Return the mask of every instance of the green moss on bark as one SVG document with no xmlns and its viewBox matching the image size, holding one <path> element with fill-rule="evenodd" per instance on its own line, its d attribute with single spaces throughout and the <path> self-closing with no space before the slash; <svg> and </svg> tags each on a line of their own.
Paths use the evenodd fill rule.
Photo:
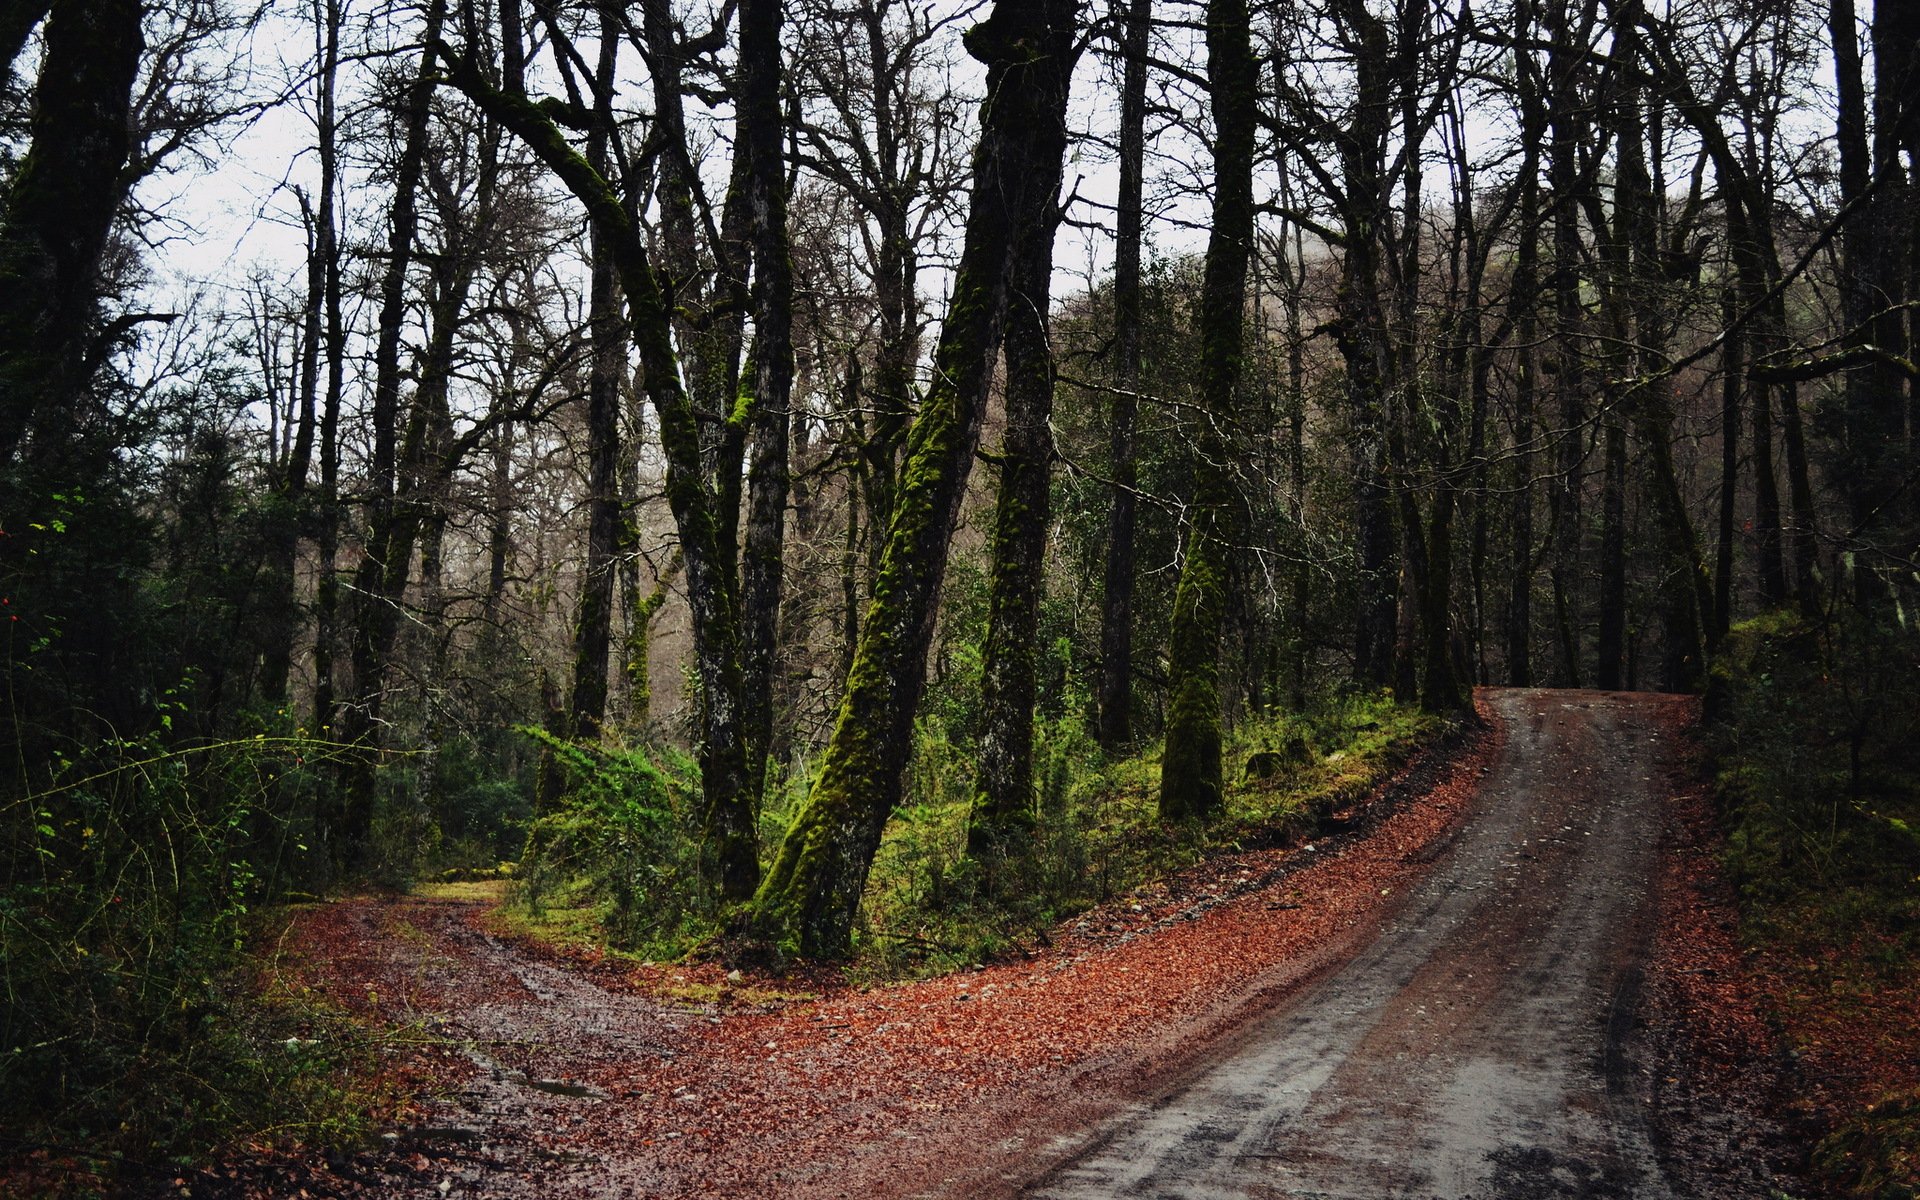
<svg viewBox="0 0 1920 1200">
<path fill-rule="evenodd" d="M 1078 4 L 1069 0 L 1033 4 L 998 0 L 991 16 L 968 41 L 990 63 L 981 139 L 974 161 L 973 201 L 949 311 L 935 358 L 935 383 L 912 427 L 873 595 L 834 730 L 812 791 L 793 822 L 747 915 L 750 932 L 790 953 L 821 957 L 845 954 L 874 854 L 900 791 L 950 539 L 974 453 L 1004 313 L 1013 251 L 1025 231 L 1047 218 L 1057 193 L 1065 146 L 1065 101 L 1073 63 Z"/>
<path fill-rule="evenodd" d="M 1176 593 L 1171 636 L 1170 697 L 1159 810 L 1166 820 L 1201 818 L 1217 813 L 1222 803 L 1222 718 L 1218 686 L 1220 643 L 1225 607 L 1225 538 L 1232 525 L 1235 500 L 1227 469 L 1227 450 L 1223 430 L 1231 420 L 1244 367 L 1243 310 L 1253 224 L 1252 176 L 1256 81 L 1246 0 L 1211 0 L 1208 10 L 1209 73 L 1215 122 L 1215 209 L 1206 260 L 1201 319 L 1203 350 L 1200 415 L 1195 433 L 1194 493 L 1182 572 Z"/>
</svg>

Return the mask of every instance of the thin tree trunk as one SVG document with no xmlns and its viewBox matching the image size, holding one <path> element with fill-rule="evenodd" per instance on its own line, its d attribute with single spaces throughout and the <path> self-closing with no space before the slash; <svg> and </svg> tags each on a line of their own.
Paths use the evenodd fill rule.
<svg viewBox="0 0 1920 1200">
<path fill-rule="evenodd" d="M 1734 547 L 1739 458 L 1738 447 L 1741 421 L 1740 400 L 1743 377 L 1743 339 L 1737 336 L 1728 339 L 1722 351 L 1721 478 L 1718 505 L 1718 541 L 1716 557 L 1714 622 L 1718 637 L 1724 637 L 1731 625 L 1733 601 Z M 1736 293 L 1730 290 L 1722 303 L 1723 320 L 1730 324 L 1737 307 Z"/>
<path fill-rule="evenodd" d="M 1550 566 L 1558 656 L 1554 680 L 1559 686 L 1580 687 L 1581 669 L 1577 585 L 1581 575 L 1582 474 L 1587 424 L 1583 352 L 1579 342 L 1584 321 L 1581 293 L 1581 242 L 1578 201 L 1582 183 L 1578 158 L 1580 131 L 1583 124 L 1578 83 L 1582 47 L 1589 44 L 1596 6 L 1590 1 L 1577 16 L 1561 4 L 1546 4 L 1543 11 L 1549 43 L 1549 194 L 1552 198 L 1554 287 L 1556 316 L 1554 360 L 1555 389 L 1560 398 L 1556 447 L 1556 477 L 1549 496 L 1552 539 Z"/>
<path fill-rule="evenodd" d="M 308 233 L 307 289 L 302 317 L 301 350 L 298 372 L 296 430 L 284 469 L 273 487 L 279 510 L 267 570 L 272 595 L 267 604 L 273 628 L 265 637 L 260 686 L 262 700 L 271 705 L 286 704 L 299 622 L 296 570 L 301 535 L 308 522 L 307 498 L 317 431 L 319 361 L 327 274 L 324 248 L 332 239 L 321 231 L 319 220 L 303 193 L 299 197 Z M 323 185 L 330 211 L 330 187 Z M 323 74 L 319 88 L 330 87 Z"/>
<path fill-rule="evenodd" d="M 1136 518 L 1134 429 L 1141 372 L 1141 271 L 1147 58 L 1151 26 L 1151 0 L 1130 0 L 1123 46 L 1125 62 L 1121 107 L 1119 183 L 1114 284 L 1115 391 L 1112 401 L 1110 437 L 1111 470 L 1115 485 L 1110 503 L 1101 631 L 1101 660 L 1098 702 L 1100 744 L 1111 753 L 1131 742 L 1133 610 Z"/>
<path fill-rule="evenodd" d="M 575 625 L 568 730 L 575 740 L 597 739 L 606 715 L 620 517 L 620 384 L 628 365 L 613 255 L 608 234 L 597 227 L 589 230 L 590 283 L 589 288 L 590 361 L 586 414 L 587 450 L 587 536 Z M 589 166 L 607 176 L 615 137 L 612 96 L 621 39 L 616 12 L 609 0 L 600 0 L 599 11 L 599 54 L 596 69 L 595 106 L 586 150 Z"/>
<path fill-rule="evenodd" d="M 410 514 L 402 512 L 397 461 L 401 333 L 406 314 L 406 289 L 418 219 L 417 191 L 426 153 L 436 51 L 446 11 L 446 0 L 431 0 L 426 16 L 421 63 L 408 91 L 405 110 L 406 133 L 394 174 L 394 192 L 376 338 L 371 416 L 372 448 L 368 485 L 368 531 L 364 555 L 356 571 L 351 650 L 353 698 L 344 711 L 343 737 L 360 751 L 347 761 L 342 785 L 343 805 L 337 827 L 336 862 L 343 865 L 364 854 L 370 836 L 377 763 L 373 756 L 386 679 L 412 547 Z"/>
<path fill-rule="evenodd" d="M 793 277 L 788 240 L 787 185 L 782 139 L 780 36 L 780 0 L 741 0 L 740 145 L 749 158 L 746 206 L 752 223 L 754 308 L 752 448 L 749 472 L 749 510 L 741 579 L 744 735 L 750 800 L 757 807 L 764 789 L 767 757 L 773 741 L 773 696 L 783 576 L 784 522 L 789 493 L 788 447 L 794 356 L 792 341 Z"/>
<path fill-rule="evenodd" d="M 337 558 L 340 511 L 339 482 L 339 428 L 344 388 L 346 338 L 342 308 L 343 284 L 336 214 L 337 156 L 336 80 L 339 66 L 341 11 L 338 0 L 316 0 L 316 36 L 320 70 L 316 85 L 316 125 L 320 194 L 316 216 L 318 235 L 323 241 L 326 385 L 319 416 L 319 493 L 315 512 L 316 572 L 313 660 L 314 686 L 312 726 L 329 734 L 335 721 L 336 689 L 333 669 L 339 612 Z"/>
<path fill-rule="evenodd" d="M 1507 679 L 1510 686 L 1525 687 L 1533 685 L 1532 645 L 1534 560 L 1534 494 L 1533 490 L 1539 322 L 1540 147 L 1546 133 L 1547 119 L 1532 52 L 1524 47 L 1533 28 L 1534 8 L 1532 0 L 1523 0 L 1515 12 L 1515 78 L 1519 95 L 1524 145 L 1517 219 L 1520 232 L 1509 298 L 1509 311 L 1516 328 L 1518 341 L 1514 386 L 1514 456 L 1517 479 L 1512 495 L 1512 555 L 1506 626 Z"/>
</svg>

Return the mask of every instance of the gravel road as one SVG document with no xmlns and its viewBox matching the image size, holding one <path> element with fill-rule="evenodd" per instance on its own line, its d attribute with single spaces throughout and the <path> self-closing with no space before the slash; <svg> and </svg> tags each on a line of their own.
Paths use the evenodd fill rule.
<svg viewBox="0 0 1920 1200">
<path fill-rule="evenodd" d="M 1657 1163 L 1637 1073 L 1623 1052 L 1649 931 L 1649 900 L 1658 861 L 1665 696 L 1515 689 L 1488 694 L 1508 739 L 1483 786 L 1473 819 L 1376 940 L 1346 965 L 1247 1027 L 1207 1067 L 1157 1103 L 1136 1105 L 1107 1124 L 1088 1150 L 1048 1175 L 1028 1194 L 1058 1200 L 1104 1197 L 1276 1197 L 1513 1200 L 1558 1197 L 1662 1199 L 1680 1195 Z"/>
</svg>

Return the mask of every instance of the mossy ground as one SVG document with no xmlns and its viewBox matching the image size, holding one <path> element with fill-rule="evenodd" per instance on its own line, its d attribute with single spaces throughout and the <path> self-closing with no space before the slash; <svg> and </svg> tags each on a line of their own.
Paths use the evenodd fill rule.
<svg viewBox="0 0 1920 1200">
<path fill-rule="evenodd" d="M 1158 815 L 1162 751 L 1157 743 L 1123 759 L 1104 756 L 1083 724 L 1070 716 L 1038 725 L 1035 742 L 1035 818 L 1031 846 L 1014 860 L 983 864 L 964 853 L 979 764 L 971 745 L 951 740 L 938 719 L 921 721 L 906 774 L 903 802 L 888 822 L 855 927 L 850 974 L 863 981 L 935 975 L 1043 943 L 1051 925 L 1105 900 L 1130 893 L 1215 853 L 1361 799 L 1443 727 L 1439 720 L 1379 696 L 1350 695 L 1327 699 L 1305 713 L 1243 721 L 1226 735 L 1225 808 L 1209 822 L 1167 824 Z M 720 915 L 655 926 L 671 936 L 617 937 L 618 906 L 594 877 L 550 881 L 532 906 L 519 886 L 492 881 L 422 885 L 416 893 L 445 899 L 504 900 L 490 920 L 502 934 L 636 965 L 700 954 L 721 934 Z M 772 853 L 811 776 L 804 766 L 771 787 L 761 818 L 762 846 Z M 1246 766 L 1256 755 L 1285 765 L 1250 774 Z"/>
<path fill-rule="evenodd" d="M 1308 713 L 1243 722 L 1226 736 L 1224 810 L 1213 822 L 1168 824 L 1159 819 L 1161 752 L 1157 745 L 1124 759 L 1106 760 L 1083 730 L 1071 724 L 1043 726 L 1036 747 L 1037 821 L 1031 852 L 1017 861 L 985 866 L 964 856 L 973 762 L 967 751 L 923 730 L 909 773 L 908 802 L 891 820 L 869 882 L 857 937 L 855 976 L 877 978 L 937 974 L 1042 943 L 1051 925 L 1106 900 L 1130 893 L 1206 857 L 1294 822 L 1306 822 L 1363 797 L 1442 728 L 1438 720 L 1381 698 L 1353 696 L 1329 700 Z M 1282 749 L 1303 739 L 1312 752 L 1304 761 L 1260 779 L 1244 769 L 1253 755 Z"/>
</svg>

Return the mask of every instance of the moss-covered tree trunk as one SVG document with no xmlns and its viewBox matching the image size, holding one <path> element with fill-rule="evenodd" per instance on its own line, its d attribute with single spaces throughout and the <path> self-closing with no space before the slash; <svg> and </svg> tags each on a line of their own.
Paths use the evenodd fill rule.
<svg viewBox="0 0 1920 1200">
<path fill-rule="evenodd" d="M 815 957 L 844 954 L 880 835 L 899 798 L 951 534 L 977 443 L 986 393 L 999 345 L 1014 249 L 1055 204 L 1066 142 L 1065 111 L 1080 5 L 1076 0 L 998 0 L 989 17 L 966 35 L 968 51 L 989 68 L 964 244 L 935 361 L 935 382 L 912 424 L 881 564 L 836 723 L 811 792 L 791 825 L 749 913 L 752 933 L 784 949 Z"/>
<path fill-rule="evenodd" d="M 606 713 L 617 556 L 621 514 L 619 409 L 621 377 L 627 371 L 626 339 L 620 318 L 616 275 L 609 236 L 596 227 L 589 231 L 590 282 L 589 289 L 590 360 L 586 412 L 587 454 L 587 537 L 574 630 L 573 665 L 568 728 L 571 737 L 591 740 L 599 735 Z M 614 7 L 604 0 L 598 5 L 600 50 L 595 75 L 604 85 L 597 88 L 586 157 L 595 170 L 606 175 L 615 134 L 611 82 L 615 79 L 621 38 Z"/>
<path fill-rule="evenodd" d="M 144 44 L 138 0 L 56 0 L 46 20 L 43 57 L 31 122 L 32 142 L 0 204 L 0 464 L 10 462 L 30 431 L 42 424 L 57 447 L 66 415 L 80 411 L 72 399 L 83 386 L 99 297 L 99 267 L 109 232 L 126 194 L 123 172 L 129 152 L 130 97 Z M 33 26 L 28 20 L 19 33 L 23 39 Z"/>
<path fill-rule="evenodd" d="M 1158 811 L 1165 820 L 1206 817 L 1223 805 L 1222 712 L 1219 685 L 1220 640 L 1226 603 L 1228 543 L 1235 524 L 1235 505 L 1224 427 L 1233 419 L 1244 366 L 1244 304 L 1254 228 L 1252 169 L 1257 100 L 1257 73 L 1251 46 L 1250 16 L 1245 0 L 1210 0 L 1207 15 L 1209 89 L 1214 119 L 1214 207 L 1204 271 L 1200 321 L 1202 361 L 1193 471 L 1194 482 L 1180 579 L 1176 589 L 1171 633 L 1168 712 Z"/>
<path fill-rule="evenodd" d="M 1115 379 L 1110 435 L 1111 471 L 1115 486 L 1110 505 L 1102 614 L 1097 736 L 1110 752 L 1124 747 L 1132 738 L 1132 655 L 1136 512 L 1135 424 L 1141 365 L 1143 195 L 1147 64 L 1151 27 L 1152 0 L 1130 0 L 1123 44 L 1125 56 L 1119 142 L 1120 160 L 1113 291 Z"/>
<path fill-rule="evenodd" d="M 988 627 L 984 652 L 979 767 L 968 838 L 968 853 L 985 861 L 1018 856 L 1033 822 L 1033 737 L 1038 629 L 1049 518 L 1050 420 L 1055 371 L 1047 337 L 1054 222 L 1035 224 L 1017 251 L 1006 320 L 1006 431 L 1000 464 L 1001 478 L 993 524 Z"/>
</svg>

